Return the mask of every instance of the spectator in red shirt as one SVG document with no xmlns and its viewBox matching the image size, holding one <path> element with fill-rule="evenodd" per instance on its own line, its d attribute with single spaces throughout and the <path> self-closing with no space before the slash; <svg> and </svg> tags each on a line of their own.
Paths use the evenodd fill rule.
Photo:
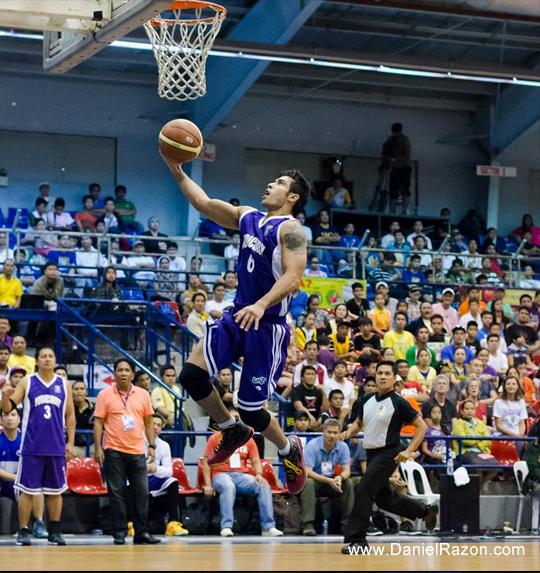
<svg viewBox="0 0 540 573">
<path fill-rule="evenodd" d="M 80 212 L 76 212 L 75 219 L 78 231 L 82 233 L 87 232 L 95 233 L 96 229 L 97 217 L 93 215 L 94 204 L 94 200 L 91 195 L 85 195 L 82 200 L 83 205 L 84 209 Z"/>
<path fill-rule="evenodd" d="M 257 496 L 261 519 L 262 536 L 278 537 L 284 534 L 276 528 L 273 513 L 272 495 L 269 484 L 262 475 L 262 467 L 257 447 L 252 437 L 244 446 L 237 449 L 227 461 L 219 465 L 211 467 L 208 464 L 208 458 L 222 437 L 219 432 L 210 437 L 204 454 L 202 466 L 204 479 L 204 494 L 209 497 L 214 496 L 216 492 L 220 494 L 221 536 L 231 538 L 234 534 L 232 530 L 234 519 L 233 511 L 236 494 Z M 231 410 L 232 415 L 237 416 L 236 412 Z M 249 459 L 251 463 L 251 469 L 248 465 Z"/>
</svg>

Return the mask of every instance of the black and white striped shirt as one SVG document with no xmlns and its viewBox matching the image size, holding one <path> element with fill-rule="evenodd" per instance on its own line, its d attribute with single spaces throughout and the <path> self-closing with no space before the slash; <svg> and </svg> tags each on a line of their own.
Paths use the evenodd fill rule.
<svg viewBox="0 0 540 573">
<path fill-rule="evenodd" d="M 366 450 L 370 450 L 386 448 L 399 448 L 401 428 L 405 424 L 412 424 L 420 414 L 411 406 L 409 402 L 393 391 L 381 396 L 378 392 L 366 395 L 361 400 L 358 412 L 358 420 L 364 424 L 364 434 L 363 445 Z"/>
</svg>

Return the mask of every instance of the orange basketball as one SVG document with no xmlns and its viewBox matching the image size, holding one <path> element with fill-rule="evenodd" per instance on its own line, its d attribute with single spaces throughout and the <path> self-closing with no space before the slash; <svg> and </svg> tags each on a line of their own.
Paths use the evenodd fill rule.
<svg viewBox="0 0 540 573">
<path fill-rule="evenodd" d="M 167 123 L 160 132 L 159 137 L 159 147 L 162 154 L 169 158 L 182 163 L 188 162 L 194 159 L 200 154 L 203 143 L 203 137 L 198 127 L 190 121 L 185 119 L 176 119 Z"/>
</svg>

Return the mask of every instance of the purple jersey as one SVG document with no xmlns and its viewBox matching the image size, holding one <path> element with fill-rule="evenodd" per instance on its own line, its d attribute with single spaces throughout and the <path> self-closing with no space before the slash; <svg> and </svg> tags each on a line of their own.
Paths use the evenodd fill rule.
<svg viewBox="0 0 540 573">
<path fill-rule="evenodd" d="M 240 231 L 241 235 L 240 248 L 237 267 L 238 285 L 236 296 L 234 300 L 235 307 L 240 308 L 254 304 L 269 292 L 283 274 L 281 259 L 280 227 L 284 222 L 295 219 L 291 216 L 273 216 L 265 219 L 265 214 L 253 209 L 243 213 L 240 218 Z M 289 311 L 291 300 L 291 295 L 281 302 L 265 310 L 265 316 L 285 317 Z"/>
<path fill-rule="evenodd" d="M 42 380 L 38 373 L 29 377 L 26 395 L 24 401 L 24 410 L 22 424 L 22 441 L 21 454 L 37 456 L 64 456 L 66 443 L 64 434 L 66 401 L 67 393 L 66 381 L 62 377 L 56 376 L 49 384 Z"/>
</svg>

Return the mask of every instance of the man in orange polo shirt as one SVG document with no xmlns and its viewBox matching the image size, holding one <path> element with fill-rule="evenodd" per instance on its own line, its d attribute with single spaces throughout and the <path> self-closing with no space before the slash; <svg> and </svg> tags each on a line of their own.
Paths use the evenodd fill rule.
<svg viewBox="0 0 540 573">
<path fill-rule="evenodd" d="M 204 495 L 213 496 L 216 492 L 220 494 L 221 536 L 230 537 L 234 535 L 232 530 L 234 519 L 233 510 L 236 494 L 257 496 L 260 511 L 262 535 L 270 537 L 278 537 L 284 534 L 275 527 L 273 511 L 272 496 L 269 484 L 262 475 L 262 467 L 257 446 L 252 437 L 247 443 L 236 450 L 227 461 L 211 468 L 208 464 L 208 458 L 221 438 L 221 433 L 216 433 L 209 438 L 203 459 Z M 237 411 L 231 410 L 232 416 L 237 416 Z M 251 469 L 246 463 L 251 460 Z"/>
<path fill-rule="evenodd" d="M 114 544 L 124 545 L 127 532 L 127 483 L 128 479 L 133 503 L 133 519 L 135 532 L 133 544 L 155 544 L 161 541 L 149 535 L 147 526 L 148 500 L 147 460 L 145 454 L 144 431 L 148 441 L 148 463 L 153 463 L 155 456 L 154 430 L 152 417 L 154 413 L 149 392 L 132 384 L 134 377 L 134 365 L 128 359 L 120 358 L 114 365 L 114 373 L 116 385 L 101 391 L 97 397 L 94 426 L 95 460 L 101 467 L 105 461 L 107 473 L 107 483 L 114 527 Z M 106 431 L 103 446 L 102 441 L 104 427 Z"/>
</svg>

